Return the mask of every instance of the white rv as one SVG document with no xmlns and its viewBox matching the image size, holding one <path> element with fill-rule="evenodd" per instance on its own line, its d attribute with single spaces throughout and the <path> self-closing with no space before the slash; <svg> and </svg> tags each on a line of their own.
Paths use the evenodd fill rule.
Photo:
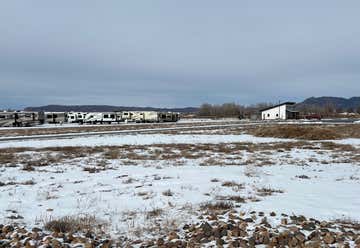
<svg viewBox="0 0 360 248">
<path fill-rule="evenodd" d="M 86 115 L 88 113 L 82 112 L 71 112 L 66 115 L 68 116 L 67 121 L 70 123 L 83 123 Z"/>
<path fill-rule="evenodd" d="M 121 112 L 121 121 L 127 122 L 131 122 L 135 121 L 133 119 L 134 112 Z"/>
<path fill-rule="evenodd" d="M 159 116 L 158 112 L 152 111 L 147 111 L 143 112 L 143 122 L 147 122 L 150 123 L 155 122 L 159 122 Z"/>
<path fill-rule="evenodd" d="M 113 122 L 117 122 L 118 120 L 117 116 L 115 112 L 106 112 L 102 113 L 98 112 L 93 112 L 91 113 L 87 113 L 84 119 L 84 123 L 89 123 L 93 124 L 102 123 L 107 123 L 111 124 Z"/>
<path fill-rule="evenodd" d="M 103 113 L 103 119 L 102 121 L 106 123 L 110 123 L 109 124 L 113 122 L 116 122 L 117 120 L 115 112 L 109 112 L 107 113 Z"/>
<path fill-rule="evenodd" d="M 141 123 L 144 122 L 144 113 L 142 112 L 135 111 L 137 112 L 131 112 L 133 113 L 132 118 L 133 121 L 137 123 Z"/>
<path fill-rule="evenodd" d="M 103 115 L 102 113 L 92 112 L 86 114 L 84 119 L 84 123 L 93 124 L 100 123 L 102 121 Z"/>
</svg>

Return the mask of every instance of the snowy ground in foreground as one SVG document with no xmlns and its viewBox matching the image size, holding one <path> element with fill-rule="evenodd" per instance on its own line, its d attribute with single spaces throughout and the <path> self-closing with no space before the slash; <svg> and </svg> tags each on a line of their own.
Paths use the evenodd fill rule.
<svg viewBox="0 0 360 248">
<path fill-rule="evenodd" d="M 25 223 L 32 225 L 48 216 L 61 216 L 82 213 L 93 214 L 112 223 L 113 232 L 125 232 L 129 225 L 124 214 L 128 211 L 146 212 L 159 207 L 168 209 L 168 218 L 176 218 L 181 215 L 185 215 L 184 219 L 189 218 L 188 214 L 179 209 L 188 203 L 197 208 L 197 204 L 214 199 L 218 195 L 239 195 L 243 197 L 252 196 L 257 197 L 255 189 L 263 187 L 284 190 L 284 193 L 277 193 L 268 197 L 260 197 L 261 201 L 242 204 L 241 210 L 275 211 L 279 213 L 300 214 L 321 219 L 348 218 L 360 220 L 359 205 L 360 207 L 360 182 L 349 178 L 354 177 L 360 177 L 360 172 L 357 166 L 345 164 L 338 165 L 320 165 L 303 167 L 297 166 L 273 166 L 256 168 L 255 177 L 248 177 L 243 173 L 248 169 L 244 166 L 210 167 L 190 166 L 159 168 L 154 167 L 134 166 L 122 166 L 115 170 L 109 170 L 93 174 L 82 171 L 79 166 L 64 165 L 52 168 L 53 172 L 22 172 L 15 168 L 11 168 L 1 171 L 1 181 L 10 180 L 20 182 L 31 180 L 35 181 L 34 185 L 22 185 L 0 188 L 0 210 L 2 221 L 9 221 L 3 218 L 12 215 L 5 210 L 14 210 L 24 217 Z M 229 180 L 245 184 L 245 188 L 240 190 L 235 188 L 221 186 L 222 182 Z M 170 189 L 174 196 L 163 196 L 163 192 Z M 306 174 L 311 179 L 302 179 L 295 177 Z M 216 177 L 220 182 L 210 182 Z M 133 182 L 127 183 L 128 178 L 132 178 Z M 56 172 L 63 169 L 63 173 Z"/>
<path fill-rule="evenodd" d="M 175 219 L 181 223 L 187 222 L 198 215 L 196 211 L 201 203 L 215 200 L 219 196 L 240 196 L 246 198 L 260 198 L 258 202 L 248 201 L 240 206 L 240 210 L 249 211 L 255 210 L 267 212 L 274 211 L 279 213 L 300 214 L 321 219 L 350 218 L 360 221 L 360 167 L 350 163 L 324 164 L 317 162 L 302 166 L 291 164 L 280 164 L 275 160 L 275 165 L 259 167 L 245 166 L 200 166 L 190 159 L 181 166 L 174 166 L 171 161 L 139 161 L 136 166 L 121 165 L 116 161 L 112 161 L 111 169 L 94 173 L 84 172 L 83 167 L 87 165 L 85 159 L 76 159 L 68 163 L 55 166 L 38 167 L 35 171 L 25 171 L 18 167 L 0 167 L 0 182 L 6 183 L 11 182 L 20 183 L 0 187 L 0 223 L 12 221 L 6 217 L 13 216 L 12 209 L 25 219 L 17 220 L 31 226 L 51 217 L 58 217 L 83 213 L 93 214 L 102 219 L 111 222 L 111 233 L 126 233 L 129 229 L 144 225 L 147 221 L 146 212 L 158 208 L 165 209 L 165 219 Z M 260 143 L 285 141 L 284 139 L 258 138 L 248 135 L 187 135 L 146 134 L 142 135 L 118 135 L 68 139 L 11 142 L 1 142 L 0 147 L 24 147 L 116 145 L 133 144 L 149 145 L 154 144 L 195 143 L 216 143 L 247 142 Z M 257 190 L 262 187 L 285 191 L 283 192 L 264 197 L 257 194 Z M 224 181 L 232 181 L 243 184 L 243 188 L 221 186 Z M 302 151 L 290 157 L 306 158 L 315 155 L 308 151 Z M 352 144 L 360 144 L 359 138 L 346 141 Z M 162 193 L 170 189 L 173 196 L 166 196 Z M 323 154 L 319 161 L 328 158 L 329 154 Z M 25 185 L 20 184 L 30 180 L 35 184 Z M 307 175 L 309 179 L 300 179 L 300 175 Z M 215 177 L 218 181 L 212 181 Z M 131 218 L 135 214 L 136 218 Z"/>
</svg>

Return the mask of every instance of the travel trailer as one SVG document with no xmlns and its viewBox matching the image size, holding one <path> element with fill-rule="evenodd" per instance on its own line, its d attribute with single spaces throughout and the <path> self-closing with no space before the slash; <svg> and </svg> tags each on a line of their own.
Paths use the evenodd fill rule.
<svg viewBox="0 0 360 248">
<path fill-rule="evenodd" d="M 78 123 L 82 124 L 84 121 L 84 119 L 87 113 L 83 112 L 71 112 L 67 114 L 67 122 L 70 123 Z"/>
<path fill-rule="evenodd" d="M 133 113 L 132 117 L 132 121 L 137 123 L 141 123 L 144 122 L 144 113 L 142 112 L 131 112 Z"/>
<path fill-rule="evenodd" d="M 121 112 L 121 121 L 126 122 L 133 122 L 133 114 L 135 113 L 131 112 Z"/>
<path fill-rule="evenodd" d="M 177 122 L 179 119 L 179 113 L 167 112 L 163 112 L 159 113 L 159 121 L 162 122 Z"/>
<path fill-rule="evenodd" d="M 158 112 L 152 111 L 146 111 L 144 112 L 143 113 L 143 122 L 151 123 L 155 122 L 159 122 L 159 116 Z"/>
<path fill-rule="evenodd" d="M 110 124 L 113 122 L 118 122 L 119 120 L 116 113 L 114 112 L 107 112 L 103 113 L 97 112 L 90 112 L 92 113 L 87 113 L 85 117 L 83 122 L 86 123 L 96 124 L 99 123 L 106 123 Z"/>
<path fill-rule="evenodd" d="M 61 124 L 66 122 L 67 120 L 67 114 L 64 112 L 45 112 L 44 115 L 45 117 L 44 122 L 47 123 L 53 124 L 55 123 L 59 123 Z"/>
</svg>

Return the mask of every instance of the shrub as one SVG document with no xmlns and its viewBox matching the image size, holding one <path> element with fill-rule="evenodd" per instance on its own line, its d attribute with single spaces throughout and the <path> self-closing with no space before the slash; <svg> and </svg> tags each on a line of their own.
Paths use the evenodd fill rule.
<svg viewBox="0 0 360 248">
<path fill-rule="evenodd" d="M 165 196 L 173 196 L 173 192 L 169 189 L 167 190 L 161 193 Z"/>
<path fill-rule="evenodd" d="M 85 215 L 83 216 L 65 216 L 59 219 L 51 220 L 46 222 L 44 226 L 46 230 L 52 231 L 55 232 L 61 232 L 65 233 L 70 232 L 75 232 L 79 231 L 86 232 L 91 231 L 89 232 L 95 231 L 96 227 L 100 227 L 105 223 L 101 223 L 98 219 L 93 216 L 89 215 Z"/>
<path fill-rule="evenodd" d="M 268 187 L 269 188 L 264 187 L 263 188 L 257 189 L 258 195 L 261 196 L 269 196 L 275 193 L 284 193 L 284 191 L 282 190 L 273 189 Z"/>
<path fill-rule="evenodd" d="M 155 208 L 151 210 L 146 213 L 146 218 L 149 219 L 154 218 L 160 216 L 163 212 L 164 211 L 160 208 Z"/>
<path fill-rule="evenodd" d="M 210 202 L 206 202 L 200 205 L 200 209 L 203 210 L 227 210 L 232 209 L 234 208 L 234 204 L 232 202 L 228 201 L 219 201 L 214 203 Z"/>
</svg>

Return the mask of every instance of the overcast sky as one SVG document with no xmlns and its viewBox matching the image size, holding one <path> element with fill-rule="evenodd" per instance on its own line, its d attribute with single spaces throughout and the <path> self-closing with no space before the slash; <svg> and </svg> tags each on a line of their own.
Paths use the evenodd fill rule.
<svg viewBox="0 0 360 248">
<path fill-rule="evenodd" d="M 207 0 L 121 1 L 64 0 L 58 1 L 41 0 L 27 1 L 10 0 L 0 2 L 0 108 L 32 106 L 51 104 L 97 104 L 171 107 L 196 106 L 204 102 L 214 103 L 233 102 L 248 104 L 259 102 L 274 102 L 290 100 L 300 101 L 307 97 L 328 95 L 348 97 L 360 94 L 360 1 L 319 0 L 281 1 L 234 0 L 216 1 Z"/>
</svg>

